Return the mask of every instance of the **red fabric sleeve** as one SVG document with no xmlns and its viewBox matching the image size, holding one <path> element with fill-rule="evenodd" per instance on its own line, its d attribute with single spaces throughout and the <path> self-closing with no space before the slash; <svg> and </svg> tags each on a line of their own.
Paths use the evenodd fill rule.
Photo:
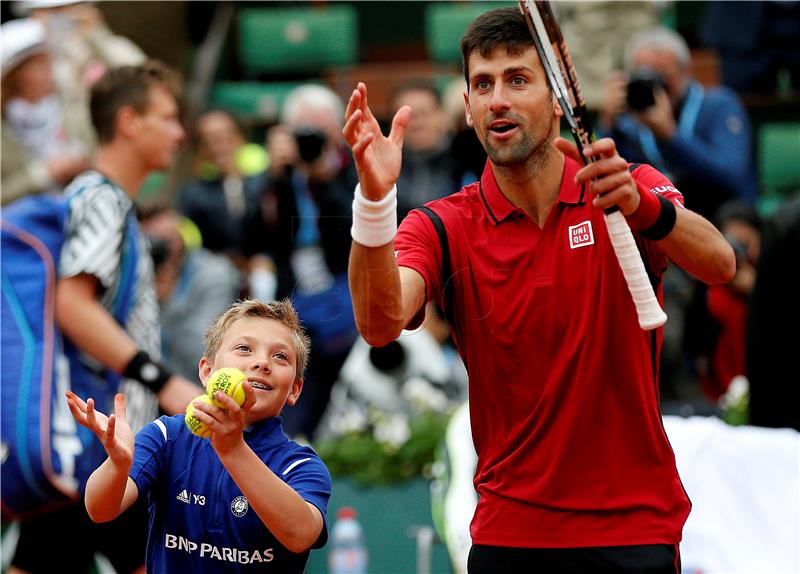
<svg viewBox="0 0 800 574">
<path fill-rule="evenodd" d="M 426 294 L 424 298 L 426 302 L 432 299 L 441 305 L 442 284 L 441 279 L 441 247 L 433 224 L 427 216 L 416 210 L 412 210 L 400 224 L 394 243 L 396 259 L 399 266 L 413 269 L 421 275 L 425 283 Z M 408 325 L 406 329 L 414 329 L 421 325 L 425 317 L 425 309 L 424 304 Z"/>
<path fill-rule="evenodd" d="M 673 202 L 679 208 L 685 207 L 683 196 L 667 177 L 651 166 L 647 164 L 642 164 L 632 172 L 633 179 L 635 180 L 641 191 L 647 191 L 657 193 Z"/>
<path fill-rule="evenodd" d="M 664 197 L 674 203 L 677 209 L 684 209 L 684 198 L 680 192 L 667 177 L 651 166 L 643 163 L 631 173 L 641 193 L 655 193 Z M 644 259 L 649 271 L 660 277 L 666 268 L 667 258 L 657 242 L 647 240 L 641 237 L 636 230 L 632 230 L 637 242 L 642 249 Z"/>
</svg>

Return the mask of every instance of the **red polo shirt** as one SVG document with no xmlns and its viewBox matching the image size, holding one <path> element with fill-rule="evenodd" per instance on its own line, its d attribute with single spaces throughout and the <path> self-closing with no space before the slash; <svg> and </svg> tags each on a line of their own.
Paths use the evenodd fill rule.
<svg viewBox="0 0 800 574">
<path fill-rule="evenodd" d="M 662 331 L 645 332 L 639 328 L 635 309 L 608 237 L 602 213 L 572 180 L 580 165 L 567 158 L 559 196 L 542 229 L 500 192 L 488 162 L 480 182 L 464 187 L 459 193 L 427 204 L 445 221 L 452 260 L 457 339 L 469 373 L 472 432 L 478 460 L 474 483 L 480 498 L 471 527 L 474 544 L 526 547 L 569 547 L 677 543 L 691 506 L 676 471 L 674 456 L 662 426 L 659 408 L 657 362 Z M 415 211 L 403 220 L 394 243 L 399 265 L 417 270 L 425 280 L 428 297 L 442 304 L 441 252 L 435 230 L 427 216 Z M 645 164 L 634 171 L 634 178 L 646 188 L 682 204 L 682 196 L 663 175 Z M 666 257 L 656 244 L 637 238 L 651 274 L 659 279 L 666 265 Z"/>
</svg>

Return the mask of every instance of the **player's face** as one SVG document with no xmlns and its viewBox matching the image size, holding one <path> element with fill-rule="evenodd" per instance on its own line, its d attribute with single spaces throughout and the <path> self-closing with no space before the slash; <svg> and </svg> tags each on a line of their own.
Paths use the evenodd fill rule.
<svg viewBox="0 0 800 574">
<path fill-rule="evenodd" d="M 167 89 L 157 84 L 149 88 L 149 99 L 147 109 L 136 118 L 136 131 L 135 140 L 138 154 L 149 169 L 156 170 L 163 170 L 170 167 L 174 155 L 185 137 L 185 133 L 179 119 L 179 111 L 175 99 Z"/>
<path fill-rule="evenodd" d="M 232 324 L 222 341 L 212 364 L 201 365 L 201 378 L 204 382 L 213 370 L 224 367 L 234 367 L 244 372 L 254 391 L 256 402 L 248 414 L 248 423 L 279 415 L 285 404 L 294 405 L 299 397 L 303 384 L 302 379 L 296 379 L 297 352 L 292 339 L 291 329 L 277 320 L 257 317 L 243 317 Z"/>
<path fill-rule="evenodd" d="M 501 167 L 522 165 L 532 160 L 540 160 L 551 152 L 551 143 L 558 129 L 558 120 L 553 96 L 547 85 L 547 80 L 535 48 L 531 47 L 518 55 L 509 54 L 505 48 L 499 47 L 485 57 L 476 51 L 469 56 L 469 90 L 465 97 L 467 109 L 467 123 L 474 128 L 492 163 Z"/>
</svg>

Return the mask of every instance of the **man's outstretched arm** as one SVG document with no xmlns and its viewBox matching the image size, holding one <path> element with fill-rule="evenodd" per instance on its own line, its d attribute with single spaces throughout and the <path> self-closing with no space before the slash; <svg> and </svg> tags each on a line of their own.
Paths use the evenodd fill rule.
<svg viewBox="0 0 800 574">
<path fill-rule="evenodd" d="M 367 103 L 367 91 L 364 83 L 359 83 L 350 98 L 346 111 L 343 132 L 346 141 L 352 149 L 360 182 L 353 205 L 354 209 L 353 241 L 349 263 L 349 281 L 356 322 L 360 333 L 371 345 L 382 346 L 395 339 L 425 303 L 425 281 L 416 271 L 398 267 L 395 258 L 393 242 L 396 225 L 396 182 L 400 174 L 403 139 L 411 111 L 409 107 L 403 107 L 395 114 L 389 136 L 384 136 Z"/>
</svg>

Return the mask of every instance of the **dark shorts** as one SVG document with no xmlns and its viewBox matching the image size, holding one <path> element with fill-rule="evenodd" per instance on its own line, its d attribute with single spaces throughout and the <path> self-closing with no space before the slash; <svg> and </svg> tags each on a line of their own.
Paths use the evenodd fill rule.
<svg viewBox="0 0 800 574">
<path fill-rule="evenodd" d="M 116 520 L 96 525 L 89 517 L 82 502 L 25 521 L 20 524 L 20 534 L 12 564 L 18 568 L 33 573 L 86 574 L 94 566 L 94 553 L 101 553 L 107 558 L 118 574 L 128 574 L 144 566 L 149 519 L 145 502 L 140 499 Z"/>
<path fill-rule="evenodd" d="M 680 574 L 679 550 L 677 545 L 645 545 L 580 548 L 519 548 L 478 545 L 473 545 L 469 553 L 468 566 L 468 574 L 510 574 L 517 573 L 534 574 L 538 573 L 547 574 L 557 573 L 562 574 Z"/>
</svg>

